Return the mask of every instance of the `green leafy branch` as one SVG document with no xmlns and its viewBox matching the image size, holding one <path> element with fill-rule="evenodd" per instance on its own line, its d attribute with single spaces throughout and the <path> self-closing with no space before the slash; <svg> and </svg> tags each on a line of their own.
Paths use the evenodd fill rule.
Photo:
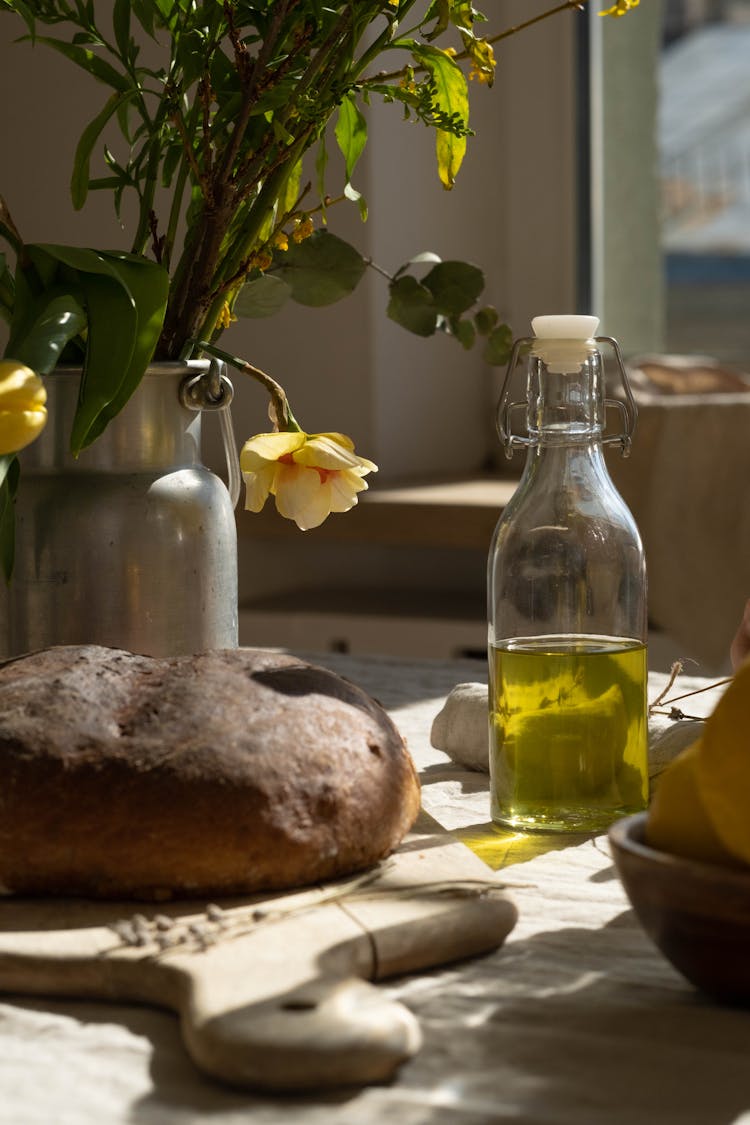
<svg viewBox="0 0 750 1125">
<path fill-rule="evenodd" d="M 319 229 L 301 243 L 275 255 L 266 271 L 256 271 L 239 293 L 234 308 L 239 315 L 260 318 L 275 315 L 290 299 L 309 307 L 319 307 L 333 303 L 353 293 L 369 266 L 387 280 L 389 292 L 387 315 L 396 323 L 419 336 L 427 337 L 440 332 L 453 337 L 466 349 L 472 348 L 478 337 L 484 340 L 483 359 L 490 365 L 507 363 L 512 337 L 510 327 L 502 322 L 493 306 L 479 304 L 485 285 L 484 273 L 476 266 L 460 261 L 441 261 L 433 252 L 417 255 L 392 275 L 362 255 L 352 246 L 331 232 Z M 420 279 L 415 273 L 425 267 L 430 267 Z"/>
</svg>

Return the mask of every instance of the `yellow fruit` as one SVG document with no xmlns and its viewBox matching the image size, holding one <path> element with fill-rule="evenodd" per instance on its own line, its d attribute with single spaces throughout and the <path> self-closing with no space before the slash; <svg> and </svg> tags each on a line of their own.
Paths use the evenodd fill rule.
<svg viewBox="0 0 750 1125">
<path fill-rule="evenodd" d="M 704 752 L 701 738 L 677 755 L 661 776 L 655 791 L 647 821 L 645 835 L 646 843 L 655 849 L 697 860 L 737 866 L 737 860 L 724 846 L 717 832 L 702 796 L 698 764 Z"/>
<path fill-rule="evenodd" d="M 746 864 L 750 864 L 750 664 L 744 664 L 739 668 L 730 684 L 706 723 L 702 739 L 703 746 L 696 763 L 696 778 L 701 797 L 715 829 L 724 847 L 733 855 Z"/>
</svg>

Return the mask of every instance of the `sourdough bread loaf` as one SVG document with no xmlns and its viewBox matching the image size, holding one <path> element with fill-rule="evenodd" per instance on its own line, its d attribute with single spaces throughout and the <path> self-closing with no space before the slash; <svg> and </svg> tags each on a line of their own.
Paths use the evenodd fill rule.
<svg viewBox="0 0 750 1125">
<path fill-rule="evenodd" d="M 0 883 L 7 892 L 152 899 L 246 893 L 298 886 L 364 869 L 392 851 L 413 823 L 419 808 L 419 782 L 402 738 L 383 708 L 357 687 L 331 672 L 285 655 L 256 650 L 216 651 L 190 657 L 155 659 L 92 645 L 50 648 L 0 665 Z"/>
</svg>

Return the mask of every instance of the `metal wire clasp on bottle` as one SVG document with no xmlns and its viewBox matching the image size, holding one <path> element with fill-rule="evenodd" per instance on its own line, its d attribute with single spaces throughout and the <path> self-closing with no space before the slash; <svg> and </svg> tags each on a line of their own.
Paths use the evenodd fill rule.
<svg viewBox="0 0 750 1125">
<path fill-rule="evenodd" d="M 507 458 L 511 459 L 515 447 L 528 447 L 533 441 L 527 434 L 513 433 L 513 413 L 518 410 L 528 411 L 528 400 L 511 400 L 512 380 L 521 355 L 534 354 L 539 342 L 536 337 L 524 337 L 515 341 L 507 367 L 496 413 L 496 428 Z M 637 420 L 637 407 L 630 385 L 619 345 L 615 338 L 608 336 L 597 336 L 588 342 L 592 352 L 596 350 L 596 345 L 607 344 L 612 350 L 617 366 L 624 393 L 624 401 L 616 398 L 606 398 L 603 405 L 618 410 L 623 428 L 622 432 L 601 436 L 602 444 L 620 444 L 623 458 L 630 455 L 633 435 Z"/>
<path fill-rule="evenodd" d="M 182 405 L 189 409 L 197 411 L 210 411 L 218 413 L 223 446 L 227 465 L 227 486 L 232 507 L 236 508 L 239 499 L 241 487 L 241 477 L 237 447 L 232 424 L 230 407 L 234 394 L 234 388 L 226 372 L 226 363 L 215 358 L 211 358 L 208 370 L 185 378 L 180 387 L 179 397 Z"/>
</svg>

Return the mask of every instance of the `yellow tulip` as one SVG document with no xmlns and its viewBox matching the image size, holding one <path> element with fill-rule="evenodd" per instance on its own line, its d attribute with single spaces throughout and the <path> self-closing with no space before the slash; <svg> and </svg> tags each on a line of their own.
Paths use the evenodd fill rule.
<svg viewBox="0 0 750 1125">
<path fill-rule="evenodd" d="M 240 464 L 246 487 L 246 509 L 255 512 L 261 511 L 270 493 L 275 497 L 276 507 L 281 515 L 294 521 L 302 531 L 319 526 L 331 512 L 346 512 L 357 504 L 357 494 L 368 487 L 363 476 L 378 469 L 374 463 L 355 454 L 353 442 L 345 435 L 337 433 L 307 434 L 300 432 L 275 432 L 256 435 L 244 444 L 240 457 Z"/>
<path fill-rule="evenodd" d="M 28 367 L 14 360 L 1 360 L 0 365 L 0 455 L 15 453 L 29 444 L 40 434 L 47 420 L 46 393 L 42 379 Z"/>
</svg>

